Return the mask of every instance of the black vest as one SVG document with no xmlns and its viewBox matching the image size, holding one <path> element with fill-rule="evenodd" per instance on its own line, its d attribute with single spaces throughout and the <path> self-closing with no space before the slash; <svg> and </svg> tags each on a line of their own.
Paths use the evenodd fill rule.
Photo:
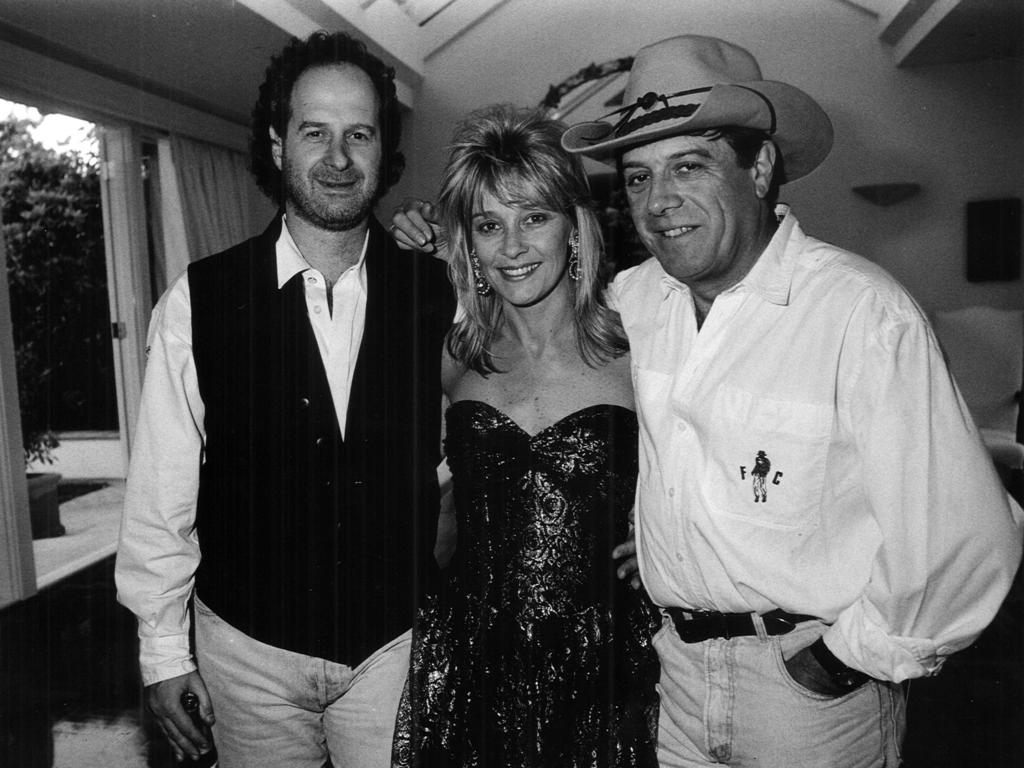
<svg viewBox="0 0 1024 768">
<path fill-rule="evenodd" d="M 197 594 L 220 617 L 253 638 L 276 647 L 355 665 L 378 647 L 410 627 L 418 595 L 432 587 L 437 568 L 432 555 L 438 510 L 436 471 L 440 450 L 440 361 L 443 339 L 453 317 L 454 299 L 441 261 L 399 251 L 380 225 L 372 218 L 366 259 L 367 291 L 364 328 L 348 404 L 346 438 L 342 439 L 323 365 L 309 321 L 300 274 L 278 290 L 275 248 L 281 225 L 278 218 L 263 235 L 189 266 L 194 360 L 205 411 L 206 440 L 198 496 L 197 529 L 202 556 L 197 575 Z"/>
</svg>

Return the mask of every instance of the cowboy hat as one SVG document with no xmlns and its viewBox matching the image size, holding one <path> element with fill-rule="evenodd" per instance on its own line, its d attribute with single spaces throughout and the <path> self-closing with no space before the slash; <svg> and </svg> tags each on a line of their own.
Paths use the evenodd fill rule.
<svg viewBox="0 0 1024 768">
<path fill-rule="evenodd" d="M 812 98 L 795 87 L 780 82 L 763 80 L 756 59 L 745 49 L 717 38 L 688 35 L 663 40 L 640 50 L 629 73 L 622 107 L 601 120 L 576 124 L 563 133 L 562 144 L 566 150 L 611 163 L 616 155 L 632 147 L 673 136 L 726 127 L 743 127 L 764 130 L 778 147 L 783 159 L 784 181 L 791 181 L 809 173 L 823 161 L 832 146 L 833 128 L 828 116 Z"/>
</svg>

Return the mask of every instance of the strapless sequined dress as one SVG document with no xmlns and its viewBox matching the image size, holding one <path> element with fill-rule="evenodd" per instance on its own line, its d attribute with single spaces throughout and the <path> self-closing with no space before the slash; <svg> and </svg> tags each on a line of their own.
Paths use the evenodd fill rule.
<svg viewBox="0 0 1024 768">
<path fill-rule="evenodd" d="M 576 411 L 531 437 L 502 412 L 485 403 L 469 400 L 454 403 L 447 412 L 446 450 L 453 477 L 459 542 L 443 588 L 420 609 L 415 626 L 409 679 L 398 714 L 393 759 L 396 766 L 471 768 L 542 767 L 560 768 L 656 766 L 658 661 L 649 640 L 660 621 L 649 601 L 617 579 L 610 551 L 627 537 L 637 469 L 637 420 L 632 410 L 603 404 Z"/>
</svg>

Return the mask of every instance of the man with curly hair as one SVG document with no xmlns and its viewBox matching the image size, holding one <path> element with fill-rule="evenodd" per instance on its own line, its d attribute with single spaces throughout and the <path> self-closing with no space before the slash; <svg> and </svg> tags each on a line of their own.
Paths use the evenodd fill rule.
<svg viewBox="0 0 1024 768">
<path fill-rule="evenodd" d="M 455 309 L 442 262 L 411 263 L 394 255 L 392 240 L 372 216 L 374 204 L 401 175 L 400 118 L 392 70 L 347 35 L 319 33 L 292 42 L 270 64 L 254 110 L 250 148 L 254 176 L 281 211 L 263 234 L 191 265 L 159 301 L 151 322 L 147 371 L 128 484 L 116 573 L 120 600 L 138 616 L 141 666 L 147 702 L 179 759 L 210 751 L 209 729 L 195 727 L 181 704 L 184 693 L 197 696 L 201 719 L 211 726 L 221 767 L 267 765 L 387 765 L 397 705 L 408 666 L 409 634 L 417 591 L 432 582 L 438 501 L 441 344 Z"/>
</svg>

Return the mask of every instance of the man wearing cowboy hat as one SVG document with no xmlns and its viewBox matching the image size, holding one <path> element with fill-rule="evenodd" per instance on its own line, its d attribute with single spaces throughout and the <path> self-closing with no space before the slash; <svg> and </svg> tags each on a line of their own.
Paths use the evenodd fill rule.
<svg viewBox="0 0 1024 768">
<path fill-rule="evenodd" d="M 624 105 L 610 120 L 573 126 L 562 138 L 565 149 L 619 165 L 636 229 L 654 258 L 618 276 L 612 287 L 631 345 L 641 437 L 636 546 L 643 583 L 666 617 L 654 641 L 662 663 L 659 760 L 666 766 L 896 766 L 905 722 L 902 680 L 936 673 L 947 656 L 971 643 L 995 614 L 1012 580 L 1021 553 L 1020 510 L 1010 506 L 920 308 L 888 274 L 864 259 L 805 235 L 793 214 L 775 202 L 779 186 L 808 174 L 826 158 L 834 134 L 828 117 L 810 96 L 786 84 L 765 80 L 749 52 L 719 39 L 683 35 L 641 49 L 630 73 Z M 772 457 L 764 479 L 772 492 L 759 500 L 749 492 L 756 455 Z"/>
</svg>

